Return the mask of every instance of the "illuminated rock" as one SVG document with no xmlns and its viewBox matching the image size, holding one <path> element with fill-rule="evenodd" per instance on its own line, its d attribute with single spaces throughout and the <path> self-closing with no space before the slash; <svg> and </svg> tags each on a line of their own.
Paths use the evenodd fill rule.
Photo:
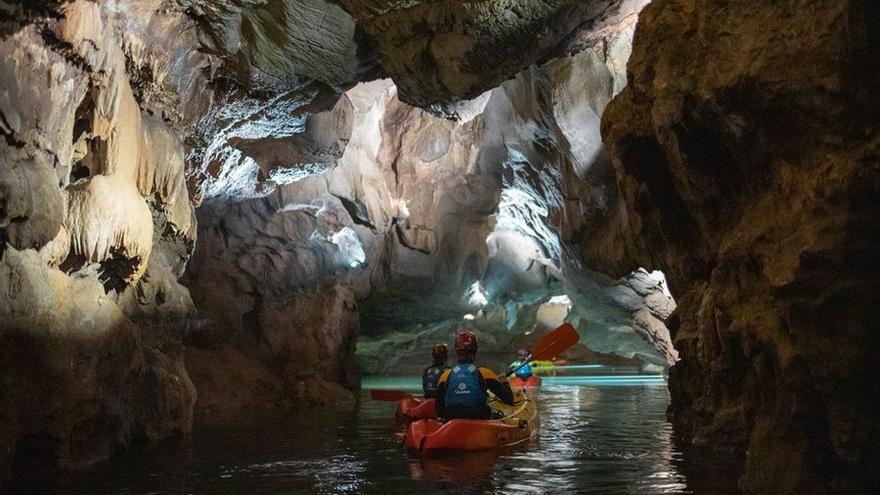
<svg viewBox="0 0 880 495">
<path fill-rule="evenodd" d="M 0 263 L 0 322 L 1 372 L 7 380 L 0 415 L 6 426 L 0 440 L 0 449 L 9 454 L 41 447 L 40 438 L 49 438 L 52 450 L 41 454 L 56 458 L 62 467 L 83 466 L 109 456 L 119 447 L 129 444 L 134 434 L 156 439 L 191 429 L 195 391 L 183 365 L 181 343 L 173 337 L 142 331 L 129 320 L 105 290 L 94 271 L 71 277 L 56 268 L 48 268 L 36 251 L 7 248 Z"/>
<path fill-rule="evenodd" d="M 184 181 L 184 152 L 179 130 L 172 130 L 178 110 L 199 107 L 201 97 L 185 91 L 203 84 L 193 43 L 195 36 L 184 17 L 157 15 L 158 2 L 117 2 L 113 10 L 98 2 L 76 1 L 57 5 L 50 1 L 41 12 L 26 10 L 23 4 L 5 4 L 0 47 L 0 248 L 0 369 L 7 382 L 0 414 L 7 427 L 0 437 L 0 472 L 6 473 L 14 456 L 37 449 L 41 461 L 57 460 L 62 467 L 82 466 L 105 458 L 137 436 L 155 439 L 190 430 L 195 392 L 182 362 L 182 322 L 194 309 L 186 291 L 177 281 L 190 254 L 196 228 Z M 174 109 L 174 92 L 193 97 Z"/>
</svg>

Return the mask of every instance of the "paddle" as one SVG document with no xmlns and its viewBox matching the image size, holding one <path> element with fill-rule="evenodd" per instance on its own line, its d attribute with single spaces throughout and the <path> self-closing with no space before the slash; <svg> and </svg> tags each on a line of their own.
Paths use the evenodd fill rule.
<svg viewBox="0 0 880 495">
<path fill-rule="evenodd" d="M 531 356 L 528 360 L 506 374 L 505 376 L 512 376 L 518 369 L 536 360 L 549 360 L 564 352 L 579 341 L 579 336 L 575 328 L 569 323 L 563 323 L 560 327 L 542 337 L 535 345 Z M 372 399 L 382 401 L 397 401 L 414 397 L 411 393 L 393 390 L 373 389 L 369 391 Z"/>
<path fill-rule="evenodd" d="M 566 322 L 553 331 L 547 334 L 543 337 L 534 345 L 532 353 L 529 359 L 512 370 L 508 372 L 505 376 L 512 376 L 516 371 L 535 360 L 549 360 L 557 356 L 576 344 L 579 340 L 579 335 L 573 325 Z"/>
<path fill-rule="evenodd" d="M 402 391 L 390 390 L 372 389 L 370 392 L 371 399 L 381 401 L 398 401 L 409 398 L 413 398 L 413 395 L 410 393 Z"/>
</svg>

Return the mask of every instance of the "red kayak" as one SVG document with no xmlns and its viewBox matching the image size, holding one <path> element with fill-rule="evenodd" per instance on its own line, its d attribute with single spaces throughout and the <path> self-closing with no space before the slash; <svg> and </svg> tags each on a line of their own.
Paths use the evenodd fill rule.
<svg viewBox="0 0 880 495">
<path fill-rule="evenodd" d="M 518 377 L 513 377 L 509 379 L 512 388 L 517 389 L 533 389 L 541 386 L 541 382 L 540 378 L 534 375 L 530 375 L 526 380 Z"/>
<path fill-rule="evenodd" d="M 417 420 L 410 424 L 405 437 L 405 443 L 408 448 L 422 452 L 442 450 L 464 450 L 471 451 L 492 449 L 511 446 L 527 441 L 537 433 L 538 423 L 536 405 L 519 390 L 515 395 L 515 405 L 509 406 L 496 402 L 491 404 L 494 409 L 505 414 L 502 419 L 487 420 L 455 419 L 444 422 L 434 419 Z"/>
<path fill-rule="evenodd" d="M 435 399 L 418 399 L 413 397 L 409 397 L 400 400 L 398 403 L 397 416 L 401 418 L 413 420 L 426 419 L 436 419 L 435 403 Z"/>
</svg>

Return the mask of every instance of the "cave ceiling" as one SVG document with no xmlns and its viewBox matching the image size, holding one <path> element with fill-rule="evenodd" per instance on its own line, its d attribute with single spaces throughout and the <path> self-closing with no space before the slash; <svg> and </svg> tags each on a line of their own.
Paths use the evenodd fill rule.
<svg viewBox="0 0 880 495">
<path fill-rule="evenodd" d="M 401 101 L 423 107 L 473 98 L 507 80 L 528 66 L 568 53 L 576 52 L 602 38 L 596 34 L 612 27 L 644 5 L 647 0 L 554 0 L 550 1 L 512 0 L 465 1 L 459 0 L 414 1 L 300 0 L 174 0 L 169 2 L 197 20 L 202 34 L 200 40 L 205 50 L 223 59 L 229 75 L 241 83 L 260 89 L 290 89 L 306 80 L 319 82 L 336 89 L 346 88 L 359 81 L 380 77 L 390 77 L 399 88 Z"/>
<path fill-rule="evenodd" d="M 302 133 L 310 114 L 332 108 L 340 95 L 361 81 L 389 78 L 394 81 L 400 101 L 423 108 L 437 115 L 460 120 L 475 116 L 472 99 L 486 101 L 486 92 L 535 64 L 580 51 L 600 43 L 646 4 L 647 0 L 557 1 L 503 0 L 468 2 L 457 0 L 425 1 L 225 0 L 167 0 L 161 4 L 169 14 L 177 13 L 194 22 L 189 29 L 198 41 L 198 54 L 201 73 L 210 82 L 211 96 L 186 99 L 184 114 L 200 116 L 185 129 L 190 150 L 188 185 L 197 203 L 212 197 L 252 197 L 265 195 L 278 186 L 334 167 L 339 154 L 315 149 L 294 136 Z M 274 156 L 288 156 L 284 167 L 254 152 L 264 144 L 275 149 Z M 180 73 L 171 78 L 184 83 L 196 77 Z"/>
</svg>

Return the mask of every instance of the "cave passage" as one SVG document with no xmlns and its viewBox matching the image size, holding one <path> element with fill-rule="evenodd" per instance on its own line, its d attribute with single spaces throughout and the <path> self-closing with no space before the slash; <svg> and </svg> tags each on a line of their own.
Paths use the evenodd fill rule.
<svg viewBox="0 0 880 495">
<path fill-rule="evenodd" d="M 0 493 L 378 493 L 545 493 L 880 494 L 880 377 L 874 368 L 880 351 L 880 117 L 880 1 L 859 0 L 0 0 Z M 423 372 L 446 343 L 452 372 L 434 368 L 442 401 L 418 398 Z M 532 352 L 539 360 L 510 366 Z"/>
</svg>

